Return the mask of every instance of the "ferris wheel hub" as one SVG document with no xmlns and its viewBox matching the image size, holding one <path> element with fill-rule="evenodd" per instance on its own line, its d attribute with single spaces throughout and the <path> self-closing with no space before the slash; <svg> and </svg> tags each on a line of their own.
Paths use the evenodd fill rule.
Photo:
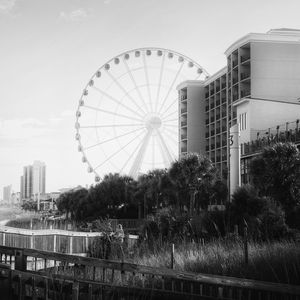
<svg viewBox="0 0 300 300">
<path fill-rule="evenodd" d="M 161 127 L 162 123 L 162 121 L 160 117 L 156 115 L 153 115 L 151 116 L 147 118 L 146 117 L 145 125 L 148 130 L 159 129 Z"/>
</svg>

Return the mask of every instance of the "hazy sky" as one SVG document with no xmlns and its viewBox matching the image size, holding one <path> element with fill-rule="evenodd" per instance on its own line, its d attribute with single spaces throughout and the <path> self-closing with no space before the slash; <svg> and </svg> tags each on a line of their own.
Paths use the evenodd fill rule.
<svg viewBox="0 0 300 300">
<path fill-rule="evenodd" d="M 211 74 L 225 66 L 225 57 L 223 53 L 230 44 L 249 32 L 265 32 L 272 28 L 300 28 L 300 0 L 256 0 L 252 1 L 234 0 L 70 0 L 0 0 L 0 104 L 0 184 L 1 192 L 4 185 L 12 184 L 15 191 L 19 191 L 19 184 L 22 167 L 40 159 L 47 164 L 47 192 L 54 191 L 62 187 L 91 184 L 94 176 L 86 172 L 86 165 L 81 164 L 81 155 L 78 153 L 74 127 L 76 109 L 83 87 L 97 68 L 114 56 L 131 49 L 148 46 L 167 48 L 183 53 L 199 63 Z"/>
</svg>

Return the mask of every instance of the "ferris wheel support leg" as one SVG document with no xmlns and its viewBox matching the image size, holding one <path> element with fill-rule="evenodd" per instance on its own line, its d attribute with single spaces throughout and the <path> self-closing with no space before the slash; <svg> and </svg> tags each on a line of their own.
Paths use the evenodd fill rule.
<svg viewBox="0 0 300 300">
<path fill-rule="evenodd" d="M 167 165 L 171 164 L 173 160 L 171 155 L 165 142 L 164 139 L 161 134 L 159 130 L 157 130 L 157 132 L 159 139 L 160 140 L 163 151 L 165 154 L 167 162 Z"/>
<path fill-rule="evenodd" d="M 130 171 L 129 174 L 131 176 L 134 178 L 136 178 L 141 166 L 142 162 L 143 161 L 147 146 L 149 142 L 150 138 L 152 134 L 152 130 L 148 130 L 148 131 L 144 138 L 140 148 L 137 154 Z"/>
</svg>

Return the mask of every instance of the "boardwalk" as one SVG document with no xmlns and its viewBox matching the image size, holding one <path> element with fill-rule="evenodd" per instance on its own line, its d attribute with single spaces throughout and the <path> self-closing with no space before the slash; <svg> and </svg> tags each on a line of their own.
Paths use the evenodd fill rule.
<svg viewBox="0 0 300 300">
<path fill-rule="evenodd" d="M 6 293 L 8 300 L 14 298 L 23 299 L 26 295 L 27 299 L 71 299 L 76 300 L 83 299 L 87 300 L 106 299 L 227 299 L 249 300 L 280 299 L 300 300 L 300 286 L 284 285 L 229 277 L 190 273 L 162 268 L 156 268 L 121 262 L 97 259 L 29 249 L 22 249 L 0 246 L 0 252 L 1 262 L 0 267 L 2 294 Z"/>
</svg>

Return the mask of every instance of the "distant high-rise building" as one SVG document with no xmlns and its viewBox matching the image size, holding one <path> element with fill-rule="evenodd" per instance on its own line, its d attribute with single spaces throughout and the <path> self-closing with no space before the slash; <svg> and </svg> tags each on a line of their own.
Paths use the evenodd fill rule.
<svg viewBox="0 0 300 300">
<path fill-rule="evenodd" d="M 35 194 L 45 194 L 46 173 L 46 167 L 45 163 L 38 161 L 34 161 L 32 168 L 32 193 Z"/>
<path fill-rule="evenodd" d="M 28 199 L 34 196 L 41 195 L 45 194 L 46 190 L 45 186 L 46 184 L 46 164 L 40 161 L 34 161 L 33 165 L 25 166 L 23 170 L 23 174 L 21 177 L 20 189 L 21 195 L 21 199 Z"/>
<path fill-rule="evenodd" d="M 7 185 L 9 186 L 5 186 L 3 189 L 3 202 L 8 203 L 10 202 L 12 191 L 12 185 Z"/>
</svg>

